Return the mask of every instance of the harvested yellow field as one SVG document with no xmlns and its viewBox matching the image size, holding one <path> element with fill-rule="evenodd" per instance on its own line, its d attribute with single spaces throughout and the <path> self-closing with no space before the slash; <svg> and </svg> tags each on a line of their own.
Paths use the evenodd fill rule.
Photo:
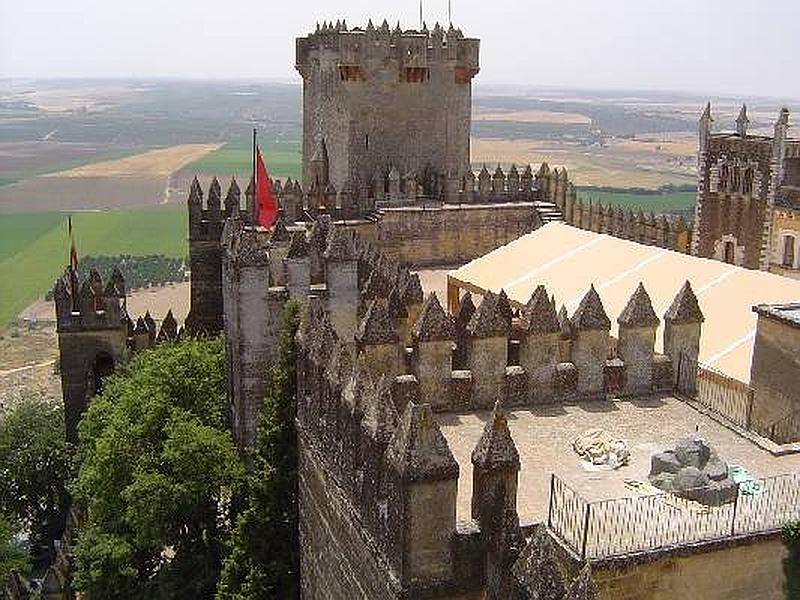
<svg viewBox="0 0 800 600">
<path fill-rule="evenodd" d="M 44 177 L 64 177 L 71 178 L 148 176 L 165 177 L 180 169 L 184 166 L 219 148 L 220 144 L 184 144 L 150 151 L 120 159 L 98 162 L 67 170 L 49 174 Z"/>
<path fill-rule="evenodd" d="M 591 118 L 585 115 L 577 113 L 547 111 L 530 110 L 526 111 L 505 111 L 485 112 L 474 114 L 474 120 L 479 121 L 506 121 L 529 122 L 553 124 L 591 124 Z"/>
</svg>

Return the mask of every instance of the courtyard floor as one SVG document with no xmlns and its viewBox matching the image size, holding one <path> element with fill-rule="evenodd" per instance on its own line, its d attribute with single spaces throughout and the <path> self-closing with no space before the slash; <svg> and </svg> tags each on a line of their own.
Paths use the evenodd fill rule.
<svg viewBox="0 0 800 600">
<path fill-rule="evenodd" d="M 726 463 L 742 466 L 758 479 L 800 471 L 800 454 L 776 456 L 674 397 L 644 399 L 588 402 L 571 405 L 546 406 L 508 412 L 508 423 L 521 460 L 517 506 L 521 523 L 526 524 L 544 521 L 547 517 L 551 472 L 555 474 L 587 501 L 638 496 L 639 492 L 625 485 L 626 480 L 647 481 L 652 455 L 674 446 L 677 441 L 698 430 Z M 435 416 L 460 467 L 457 515 L 458 522 L 469 521 L 472 489 L 471 453 L 491 412 L 478 412 L 466 414 L 442 414 Z M 575 437 L 592 428 L 602 428 L 613 436 L 627 441 L 631 452 L 631 463 L 616 470 L 599 470 L 582 461 L 572 448 L 572 442 Z"/>
</svg>

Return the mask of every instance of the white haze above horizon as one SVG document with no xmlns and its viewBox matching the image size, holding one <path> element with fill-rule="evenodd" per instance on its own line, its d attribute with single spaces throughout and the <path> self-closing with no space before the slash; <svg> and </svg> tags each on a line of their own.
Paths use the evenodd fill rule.
<svg viewBox="0 0 800 600">
<path fill-rule="evenodd" d="M 800 54 L 800 2 L 793 0 L 552 0 L 479 2 L 475 0 L 452 0 L 454 24 L 468 36 L 481 38 L 481 70 L 477 83 L 592 89 L 668 90 L 695 93 L 800 98 L 800 78 L 795 60 Z M 307 0 L 303 2 L 175 0 L 0 0 L 0 78 L 113 78 L 274 79 L 300 81 L 294 70 L 294 38 L 312 31 L 317 21 L 346 19 L 348 26 L 364 26 L 371 16 L 377 27 L 385 17 L 392 25 L 399 20 L 404 28 L 418 28 L 419 1 L 391 2 L 384 0 Z M 447 22 L 447 0 L 425 0 L 424 13 L 428 25 Z"/>
</svg>

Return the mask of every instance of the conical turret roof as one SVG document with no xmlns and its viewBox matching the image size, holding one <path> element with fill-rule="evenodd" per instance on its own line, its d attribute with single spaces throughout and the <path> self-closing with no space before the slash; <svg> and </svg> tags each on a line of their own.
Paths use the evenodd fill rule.
<svg viewBox="0 0 800 600">
<path fill-rule="evenodd" d="M 704 318 L 697 299 L 688 280 L 687 280 L 682 287 L 665 314 L 664 319 L 674 324 L 699 323 L 703 322 Z"/>
<path fill-rule="evenodd" d="M 657 327 L 660 322 L 653 308 L 651 300 L 641 281 L 618 318 L 618 325 L 625 327 Z"/>
<path fill-rule="evenodd" d="M 446 440 L 433 416 L 430 405 L 409 402 L 399 422 L 397 430 L 387 450 L 386 457 L 389 463 L 403 480 L 411 482 L 422 481 L 433 481 L 458 478 L 459 466 L 452 454 Z"/>
</svg>

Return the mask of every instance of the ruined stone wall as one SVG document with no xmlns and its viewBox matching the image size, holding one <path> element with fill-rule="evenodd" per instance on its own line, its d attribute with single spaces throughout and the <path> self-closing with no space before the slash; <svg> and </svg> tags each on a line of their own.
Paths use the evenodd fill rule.
<svg viewBox="0 0 800 600">
<path fill-rule="evenodd" d="M 782 562 L 786 555 L 786 550 L 778 535 L 765 539 L 761 538 L 750 542 L 705 550 L 700 548 L 693 551 L 676 551 L 656 560 L 642 564 L 622 564 L 618 567 L 595 567 L 593 572 L 602 600 L 673 600 L 677 598 L 712 600 L 782 600 L 786 597 L 783 588 L 785 579 Z"/>
</svg>

